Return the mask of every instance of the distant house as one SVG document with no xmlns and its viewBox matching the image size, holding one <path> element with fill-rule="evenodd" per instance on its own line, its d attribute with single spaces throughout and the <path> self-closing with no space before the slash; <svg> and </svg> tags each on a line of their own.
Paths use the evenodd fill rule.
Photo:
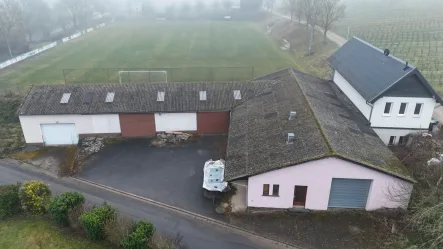
<svg viewBox="0 0 443 249">
<path fill-rule="evenodd" d="M 204 134 L 228 134 L 228 140 L 224 180 L 230 182 L 245 181 L 248 207 L 269 208 L 290 208 L 298 206 L 314 210 L 327 210 L 333 208 L 356 208 L 370 210 L 385 208 L 406 208 L 414 181 L 402 164 L 383 143 L 354 105 L 345 101 L 334 92 L 334 84 L 289 68 L 248 82 L 220 83 L 169 83 L 147 84 L 97 84 L 33 86 L 19 111 L 20 122 L 27 143 L 51 145 L 76 144 L 80 136 L 100 136 L 149 137 L 165 131 L 183 131 Z"/>
<path fill-rule="evenodd" d="M 332 79 L 340 89 L 361 112 L 384 143 L 388 145 L 401 144 L 405 143 L 405 136 L 411 133 L 428 130 L 435 105 L 443 101 L 416 67 L 389 54 L 388 50 L 383 51 L 362 40 L 354 37 L 328 59 L 330 65 L 334 70 Z"/>
</svg>

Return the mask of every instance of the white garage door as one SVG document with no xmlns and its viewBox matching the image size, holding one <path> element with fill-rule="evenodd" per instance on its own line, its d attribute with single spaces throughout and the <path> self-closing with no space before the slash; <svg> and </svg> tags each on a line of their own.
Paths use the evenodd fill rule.
<svg viewBox="0 0 443 249">
<path fill-rule="evenodd" d="M 78 143 L 78 133 L 77 135 L 75 124 L 42 124 L 41 127 L 42 134 L 45 145 L 74 145 Z"/>
<path fill-rule="evenodd" d="M 196 113 L 155 113 L 155 126 L 157 132 L 174 131 L 197 131 L 197 117 Z"/>
</svg>

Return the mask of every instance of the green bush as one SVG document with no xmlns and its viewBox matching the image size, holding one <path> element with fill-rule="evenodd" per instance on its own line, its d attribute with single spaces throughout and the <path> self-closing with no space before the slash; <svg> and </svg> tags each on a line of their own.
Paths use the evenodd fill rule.
<svg viewBox="0 0 443 249">
<path fill-rule="evenodd" d="M 94 240 L 104 239 L 104 227 L 107 222 L 112 219 L 115 213 L 115 209 L 114 209 L 105 203 L 102 207 L 95 208 L 88 212 L 86 212 L 80 216 L 80 221 L 87 234 L 89 239 Z"/>
<path fill-rule="evenodd" d="M 154 235 L 155 230 L 154 226 L 150 223 L 145 221 L 141 221 L 137 223 L 137 225 L 136 230 L 133 232 L 121 242 L 121 246 L 126 249 L 144 249 L 148 248 L 148 244 L 151 240 L 153 235 Z"/>
<path fill-rule="evenodd" d="M 35 214 L 35 215 L 44 214 L 46 210 L 45 208 L 49 201 L 51 196 L 51 192 L 48 185 L 42 182 L 36 181 L 29 181 L 24 183 L 20 190 L 20 196 L 22 203 L 28 213 Z"/>
<path fill-rule="evenodd" d="M 21 185 L 18 183 L 14 185 L 6 185 L 0 186 L 0 219 L 4 219 L 3 218 L 12 216 L 19 213 L 21 210 L 21 203 L 19 195 L 19 190 Z"/>
<path fill-rule="evenodd" d="M 104 228 L 105 235 L 107 240 L 113 244 L 117 246 L 120 245 L 121 241 L 126 238 L 130 234 L 135 231 L 136 227 L 136 223 L 132 218 L 117 212 L 111 220 L 107 222 Z"/>
<path fill-rule="evenodd" d="M 77 206 L 83 204 L 85 200 L 84 196 L 82 194 L 75 192 L 67 192 L 54 197 L 51 201 L 48 209 L 51 215 L 53 220 L 58 224 L 64 226 L 69 226 L 68 217 L 68 213 Z"/>
</svg>

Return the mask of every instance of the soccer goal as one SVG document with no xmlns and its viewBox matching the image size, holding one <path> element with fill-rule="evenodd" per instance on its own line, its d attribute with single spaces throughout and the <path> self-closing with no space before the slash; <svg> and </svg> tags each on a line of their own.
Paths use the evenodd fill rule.
<svg viewBox="0 0 443 249">
<path fill-rule="evenodd" d="M 168 72 L 166 71 L 119 71 L 118 73 L 119 79 L 119 83 L 137 83 L 156 82 L 168 82 Z"/>
</svg>

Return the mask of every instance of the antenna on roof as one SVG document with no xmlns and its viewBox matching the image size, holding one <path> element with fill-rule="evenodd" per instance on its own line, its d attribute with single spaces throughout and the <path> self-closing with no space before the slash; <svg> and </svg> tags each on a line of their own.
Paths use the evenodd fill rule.
<svg viewBox="0 0 443 249">
<path fill-rule="evenodd" d="M 384 53 L 385 56 L 389 56 L 390 54 L 390 50 L 389 49 L 385 49 L 384 52 Z"/>
<path fill-rule="evenodd" d="M 409 65 L 407 61 L 405 67 L 403 70 L 405 71 L 409 69 Z"/>
</svg>

